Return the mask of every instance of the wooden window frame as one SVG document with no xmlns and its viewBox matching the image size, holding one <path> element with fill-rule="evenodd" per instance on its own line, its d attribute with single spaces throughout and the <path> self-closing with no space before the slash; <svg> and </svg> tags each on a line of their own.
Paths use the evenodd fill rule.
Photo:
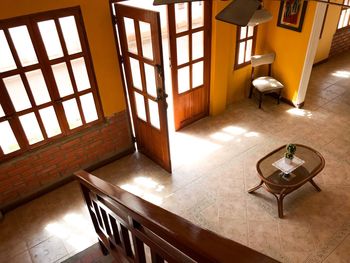
<svg viewBox="0 0 350 263">
<path fill-rule="evenodd" d="M 6 116 L 0 117 L 0 122 L 8 121 L 19 145 L 20 149 L 5 155 L 0 146 L 0 163 L 26 152 L 80 131 L 103 121 L 104 117 L 99 93 L 86 33 L 80 8 L 80 6 L 33 14 L 9 19 L 0 20 L 0 30 L 3 30 L 16 65 L 16 69 L 11 70 L 0 73 L 0 103 Z M 22 66 L 15 47 L 9 32 L 9 28 L 24 25 L 27 27 L 37 57 L 38 63 L 27 66 Z M 49 60 L 37 23 L 45 20 L 54 20 L 62 49 L 63 53 L 62 57 Z M 31 105 L 30 108 L 16 112 L 2 78 L 20 75 Z M 41 69 L 51 101 L 36 106 L 34 97 L 24 73 L 31 71 Z M 63 35 L 61 27 L 58 19 L 63 17 L 74 16 L 82 51 L 69 55 Z M 73 94 L 61 98 L 56 84 L 51 66 L 65 62 L 73 88 Z M 28 140 L 23 128 L 20 122 L 19 117 L 29 113 L 34 113 L 37 120 L 44 139 L 31 145 Z M 48 138 L 44 125 L 39 113 L 40 110 L 51 106 L 54 108 L 61 131 L 61 133 L 50 138 Z M 70 61 L 79 58 L 83 58 L 85 63 L 90 83 L 90 88 L 79 92 Z M 63 109 L 63 102 L 73 98 L 75 99 L 78 107 L 82 125 L 73 129 L 69 128 L 68 121 Z M 85 119 L 80 99 L 81 95 L 92 93 L 97 113 L 97 120 L 87 123 Z"/>
<path fill-rule="evenodd" d="M 236 40 L 236 44 L 235 59 L 234 70 L 236 70 L 246 66 L 250 64 L 251 63 L 250 59 L 249 61 L 245 61 L 246 56 L 246 52 L 244 52 L 244 62 L 240 64 L 238 63 L 240 47 L 240 43 L 244 42 L 246 43 L 250 40 L 252 40 L 252 56 L 255 52 L 257 35 L 257 26 L 254 26 L 254 28 L 253 35 L 250 37 L 248 37 L 248 29 L 247 32 L 247 37 L 241 39 L 241 31 L 242 27 L 238 26 L 237 25 Z"/>
<path fill-rule="evenodd" d="M 350 28 L 350 16 L 347 24 L 348 25 L 338 28 L 340 21 L 341 18 L 344 11 L 346 13 L 348 9 L 350 13 L 350 7 L 349 5 L 349 8 L 343 7 L 342 7 L 339 17 L 337 25 L 337 31 L 342 30 L 344 30 Z M 343 4 L 345 5 L 345 1 L 347 0 L 343 0 Z M 348 3 L 350 5 L 350 2 L 349 0 Z"/>
</svg>

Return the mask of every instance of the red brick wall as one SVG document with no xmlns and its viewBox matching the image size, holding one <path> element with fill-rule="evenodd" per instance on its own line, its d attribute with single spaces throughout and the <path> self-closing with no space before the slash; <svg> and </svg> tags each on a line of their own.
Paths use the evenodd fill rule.
<svg viewBox="0 0 350 263">
<path fill-rule="evenodd" d="M 38 191 L 71 175 L 77 170 L 88 167 L 127 150 L 132 147 L 127 114 L 123 111 L 107 119 L 104 123 L 98 124 L 79 133 L 66 138 L 64 140 L 47 145 L 43 148 L 38 149 L 1 164 L 0 165 L 0 208 L 21 199 Z"/>
<path fill-rule="evenodd" d="M 345 51 L 350 50 L 350 27 L 339 30 L 337 30 L 333 37 L 330 53 L 330 56 L 335 56 L 333 55 L 339 54 Z"/>
</svg>

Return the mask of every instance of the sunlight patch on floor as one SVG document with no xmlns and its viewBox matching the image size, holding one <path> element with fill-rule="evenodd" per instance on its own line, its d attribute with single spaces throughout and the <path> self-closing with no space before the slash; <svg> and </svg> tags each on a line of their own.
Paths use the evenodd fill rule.
<svg viewBox="0 0 350 263">
<path fill-rule="evenodd" d="M 163 198 L 156 194 L 149 191 L 153 191 L 157 193 L 158 193 L 162 192 L 165 187 L 152 179 L 147 177 L 141 176 L 143 177 L 138 177 L 133 180 L 132 182 L 124 184 L 120 186 L 121 188 L 150 202 L 154 204 L 159 205 L 163 203 Z"/>
<path fill-rule="evenodd" d="M 290 115 L 297 116 L 311 118 L 312 116 L 312 112 L 310 111 L 305 110 L 296 108 L 292 108 L 292 109 L 287 110 L 287 113 L 292 114 Z"/>
<path fill-rule="evenodd" d="M 226 133 L 222 132 L 216 132 L 212 134 L 211 133 L 210 138 L 223 142 L 226 142 L 231 141 L 234 137 Z"/>
<path fill-rule="evenodd" d="M 243 128 L 236 126 L 229 126 L 222 129 L 222 130 L 230 134 L 235 135 L 239 135 L 243 134 L 248 131 L 247 130 Z"/>
<path fill-rule="evenodd" d="M 96 237 L 93 233 L 89 234 L 87 230 L 90 226 L 90 218 L 89 218 L 77 213 L 68 213 L 62 218 L 58 220 L 52 222 L 46 225 L 45 230 L 52 235 L 61 239 L 73 250 L 77 250 L 81 251 L 87 248 L 96 242 Z"/>
<path fill-rule="evenodd" d="M 333 76 L 341 78 L 350 78 L 350 71 L 337 71 L 331 74 L 333 75 Z"/>
</svg>

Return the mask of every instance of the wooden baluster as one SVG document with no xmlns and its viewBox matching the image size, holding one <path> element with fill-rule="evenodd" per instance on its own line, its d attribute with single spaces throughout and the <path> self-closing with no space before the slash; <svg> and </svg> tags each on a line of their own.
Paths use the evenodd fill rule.
<svg viewBox="0 0 350 263">
<path fill-rule="evenodd" d="M 121 240 L 120 240 L 118 227 L 116 221 L 115 217 L 114 219 L 110 214 L 109 216 L 109 222 L 110 228 L 112 231 L 112 233 L 115 244 L 121 244 Z"/>
<path fill-rule="evenodd" d="M 152 250 L 151 251 L 151 257 L 152 263 L 164 263 L 164 259 L 157 254 L 157 253 Z"/>
<path fill-rule="evenodd" d="M 135 252 L 135 262 L 146 263 L 145 253 L 144 244 L 141 240 L 132 234 L 132 238 Z M 129 223 L 133 228 L 138 229 L 141 225 L 129 216 L 128 219 Z"/>
<path fill-rule="evenodd" d="M 107 235 L 111 236 L 112 235 L 111 230 L 109 226 L 109 223 L 107 213 L 102 207 L 100 207 L 100 211 L 102 216 L 104 229 L 105 230 Z"/>
<path fill-rule="evenodd" d="M 132 257 L 133 259 L 133 254 L 130 241 L 129 234 L 128 230 L 123 225 L 119 224 L 119 234 L 121 238 L 121 241 L 123 249 L 125 253 L 128 257 Z"/>
<path fill-rule="evenodd" d="M 132 236 L 134 246 L 135 254 L 135 262 L 140 263 L 146 263 L 146 259 L 145 255 L 144 244 L 140 239 L 133 235 Z"/>
</svg>

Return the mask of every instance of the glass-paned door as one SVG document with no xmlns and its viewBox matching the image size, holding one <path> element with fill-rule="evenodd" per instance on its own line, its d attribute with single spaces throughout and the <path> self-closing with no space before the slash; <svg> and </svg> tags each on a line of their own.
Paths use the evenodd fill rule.
<svg viewBox="0 0 350 263">
<path fill-rule="evenodd" d="M 119 4 L 114 4 L 117 21 L 117 31 L 118 31 L 125 71 L 125 75 L 135 131 L 137 147 L 139 151 L 143 153 L 163 167 L 167 171 L 171 172 L 171 166 L 169 144 L 168 128 L 166 111 L 167 111 L 166 97 L 164 84 L 160 21 L 159 12 L 151 11 Z"/>
<path fill-rule="evenodd" d="M 175 129 L 178 130 L 195 121 L 208 115 L 209 111 L 210 60 L 211 1 L 194 1 L 196 2 L 181 3 L 168 5 L 168 9 L 171 61 L 172 69 L 173 96 Z"/>
</svg>

